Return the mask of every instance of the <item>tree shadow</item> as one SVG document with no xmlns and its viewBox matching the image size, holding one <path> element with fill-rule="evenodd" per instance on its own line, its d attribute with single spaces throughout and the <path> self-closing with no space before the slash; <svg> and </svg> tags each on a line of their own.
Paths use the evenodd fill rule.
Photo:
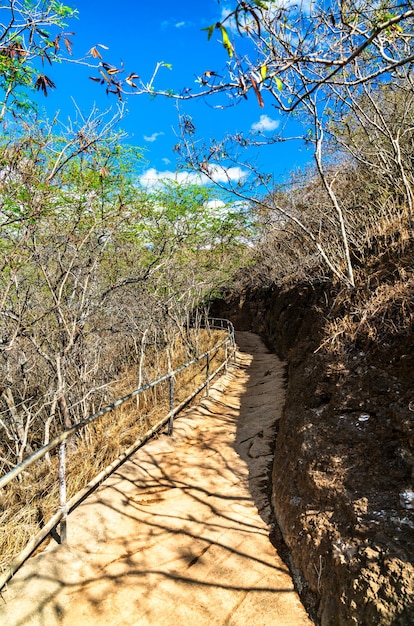
<svg viewBox="0 0 414 626">
<path fill-rule="evenodd" d="M 0 620 L 10 626 L 68 624 L 83 616 L 87 624 L 111 624 L 111 611 L 117 624 L 156 624 L 162 611 L 165 625 L 193 621 L 199 624 L 247 623 L 260 611 L 262 625 L 279 623 L 284 611 L 297 611 L 297 621 L 290 615 L 288 623 L 309 623 L 296 597 L 288 569 L 269 540 L 272 529 L 271 502 L 268 488 L 275 433 L 274 400 L 268 403 L 266 399 L 276 384 L 267 359 L 258 359 L 259 363 L 242 364 L 235 389 L 224 398 L 215 394 L 177 420 L 172 439 L 162 436 L 141 449 L 126 462 L 68 517 L 68 546 L 55 546 L 30 560 L 20 571 L 10 586 L 10 601 L 0 609 Z M 264 369 L 268 372 L 264 386 L 259 379 Z M 258 375 L 252 368 L 260 365 Z M 283 364 L 278 374 L 283 375 Z"/>
</svg>

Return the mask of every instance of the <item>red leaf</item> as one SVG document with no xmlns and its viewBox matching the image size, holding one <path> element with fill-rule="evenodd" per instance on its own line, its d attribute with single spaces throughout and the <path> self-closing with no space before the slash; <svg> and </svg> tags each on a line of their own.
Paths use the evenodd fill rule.
<svg viewBox="0 0 414 626">
<path fill-rule="evenodd" d="M 72 43 L 69 39 L 65 38 L 64 37 L 64 42 L 68 53 L 71 54 L 72 54 Z"/>
<path fill-rule="evenodd" d="M 264 108 L 264 102 L 256 83 L 256 82 L 251 74 L 250 77 L 252 85 L 252 86 L 254 90 L 260 107 L 263 108 Z"/>
<path fill-rule="evenodd" d="M 89 55 L 90 53 L 94 59 L 95 58 L 102 59 L 102 55 L 100 53 L 97 49 L 96 47 L 92 47 L 89 51 Z"/>
<path fill-rule="evenodd" d="M 99 70 L 99 72 L 105 81 L 109 84 L 111 84 L 111 81 L 109 77 L 101 70 Z"/>
<path fill-rule="evenodd" d="M 45 75 L 39 75 L 35 83 L 35 88 L 39 91 L 41 90 L 45 96 L 49 95 L 48 94 L 48 88 L 52 89 L 56 87 L 56 86 L 50 78 Z"/>
</svg>

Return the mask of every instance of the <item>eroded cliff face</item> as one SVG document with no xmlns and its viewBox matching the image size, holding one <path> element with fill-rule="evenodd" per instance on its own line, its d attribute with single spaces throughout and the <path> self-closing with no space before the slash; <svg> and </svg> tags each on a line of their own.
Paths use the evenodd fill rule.
<svg viewBox="0 0 414 626">
<path fill-rule="evenodd" d="M 230 297 L 214 304 L 215 312 L 230 318 L 239 330 L 254 330 L 263 337 L 270 348 L 288 362 L 287 399 L 276 442 L 272 487 L 274 513 L 288 549 L 298 588 L 316 622 L 323 626 L 374 625 L 413 625 L 414 621 L 414 331 L 413 325 L 391 337 L 382 336 L 349 343 L 345 355 L 339 358 L 321 346 L 327 339 L 324 329 L 327 314 L 337 294 L 326 284 L 302 285 L 282 290 L 274 288 Z"/>
</svg>

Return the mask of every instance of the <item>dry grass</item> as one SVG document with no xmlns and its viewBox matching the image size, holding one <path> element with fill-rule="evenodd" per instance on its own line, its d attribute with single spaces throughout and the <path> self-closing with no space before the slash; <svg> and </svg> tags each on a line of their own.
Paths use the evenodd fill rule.
<svg viewBox="0 0 414 626">
<path fill-rule="evenodd" d="M 129 400 L 113 411 L 106 414 L 74 435 L 67 444 L 67 500 L 79 492 L 101 471 L 169 412 L 169 382 L 167 381 Z M 4 571 L 12 560 L 57 510 L 59 505 L 57 450 L 49 460 L 43 459 L 30 467 L 26 472 L 3 488 L 0 500 L 0 569 Z M 206 360 L 204 359 L 178 373 L 175 382 L 175 406 L 185 399 L 206 379 Z M 170 360 L 167 353 L 157 354 L 157 367 L 145 371 L 147 381 L 157 379 L 160 371 L 167 372 L 169 359 L 173 370 L 189 360 L 187 349 L 178 340 L 175 346 L 170 347 Z M 114 399 L 122 397 L 137 388 L 137 370 L 133 368 L 126 370 L 120 381 L 113 385 L 112 394 Z M 196 338 L 199 354 L 218 344 L 227 334 L 223 332 L 201 330 Z M 214 353 L 211 361 L 210 373 L 224 360 L 224 346 Z"/>
<path fill-rule="evenodd" d="M 345 312 L 340 315 L 332 317 L 325 326 L 325 339 L 321 347 L 331 354 L 344 356 L 349 348 L 363 344 L 365 346 L 384 341 L 390 342 L 394 338 L 408 332 L 414 326 L 414 271 L 402 268 L 398 268 L 394 273 L 392 281 L 389 272 L 384 272 L 382 277 L 370 275 L 362 288 L 350 293 L 342 292 L 341 302 L 336 301 L 336 308 L 342 308 Z M 369 284 L 378 285 L 371 290 Z"/>
</svg>

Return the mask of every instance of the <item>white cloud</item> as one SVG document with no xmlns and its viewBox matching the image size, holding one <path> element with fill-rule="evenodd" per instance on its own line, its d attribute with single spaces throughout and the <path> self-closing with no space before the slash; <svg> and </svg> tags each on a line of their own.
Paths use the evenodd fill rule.
<svg viewBox="0 0 414 626">
<path fill-rule="evenodd" d="M 208 200 L 205 204 L 206 208 L 216 210 L 226 206 L 224 202 L 222 200 L 218 199 L 210 199 L 212 200 Z"/>
<path fill-rule="evenodd" d="M 266 12 L 268 19 L 280 19 L 280 9 L 283 8 L 288 9 L 292 9 L 296 12 L 304 12 L 308 13 L 310 8 L 311 0 L 282 0 L 273 4 L 273 7 L 270 3 Z"/>
<path fill-rule="evenodd" d="M 204 205 L 208 211 L 210 215 L 213 215 L 218 218 L 225 218 L 229 212 L 229 208 L 222 200 L 218 199 L 212 199 L 207 201 Z"/>
<path fill-rule="evenodd" d="M 220 20 L 219 21 L 220 23 L 224 21 L 224 25 L 226 29 L 230 30 L 232 32 L 237 32 L 237 26 L 234 17 L 229 20 L 226 20 L 227 16 L 231 13 L 232 9 L 229 7 L 223 6 L 221 10 Z"/>
<path fill-rule="evenodd" d="M 164 157 L 163 159 L 162 157 L 162 160 L 165 165 L 169 165 L 171 162 L 172 161 L 168 158 Z"/>
<path fill-rule="evenodd" d="M 254 132 L 263 132 L 276 130 L 280 124 L 280 120 L 275 120 L 266 115 L 261 115 L 259 121 L 251 125 L 251 130 Z"/>
<path fill-rule="evenodd" d="M 228 168 L 216 166 L 212 166 L 209 172 L 211 179 L 215 182 L 224 183 L 241 181 L 247 177 L 248 172 L 244 170 L 240 167 L 232 167 Z"/>
<path fill-rule="evenodd" d="M 144 172 L 140 179 L 141 185 L 148 187 L 156 187 L 164 181 L 170 180 L 185 184 L 200 184 L 201 176 L 196 173 L 184 172 L 186 171 L 175 172 L 167 170 L 163 171 L 159 171 L 154 168 L 150 168 Z"/>
<path fill-rule="evenodd" d="M 259 11 L 256 9 L 257 15 L 260 20 L 260 13 L 262 13 L 267 22 L 271 22 L 276 19 L 280 19 L 280 9 L 290 10 L 294 13 L 303 13 L 310 14 L 311 0 L 280 0 L 277 2 L 268 4 L 268 8 Z M 223 6 L 221 10 L 220 23 L 224 21 L 224 26 L 229 30 L 234 33 L 238 32 L 235 18 L 233 17 L 229 20 L 225 20 L 235 7 Z M 256 22 L 250 13 L 242 14 L 239 15 L 239 24 L 241 27 L 251 25 L 256 26 Z"/>
<path fill-rule="evenodd" d="M 212 180 L 219 183 L 239 182 L 247 178 L 248 172 L 239 167 L 223 168 L 225 167 L 212 166 L 209 172 L 210 176 L 196 172 L 181 171 L 175 172 L 169 170 L 161 171 L 151 168 L 145 171 L 140 178 L 140 183 L 147 188 L 156 187 L 166 181 L 171 180 L 183 184 L 210 185 Z"/>
<path fill-rule="evenodd" d="M 146 135 L 144 135 L 144 140 L 148 142 L 155 142 L 159 136 L 165 135 L 164 134 L 164 132 L 154 132 L 153 134 L 148 136 Z"/>
<path fill-rule="evenodd" d="M 192 26 L 192 22 L 183 20 L 179 21 L 175 21 L 174 19 L 169 19 L 167 20 L 163 20 L 161 23 L 161 27 L 164 29 L 176 28 L 179 29 L 184 28 L 188 28 Z"/>
</svg>

